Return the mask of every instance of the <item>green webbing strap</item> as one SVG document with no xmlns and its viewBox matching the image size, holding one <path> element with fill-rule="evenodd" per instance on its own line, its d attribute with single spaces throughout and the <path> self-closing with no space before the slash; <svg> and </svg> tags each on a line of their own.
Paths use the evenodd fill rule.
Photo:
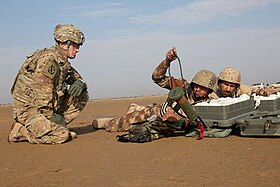
<svg viewBox="0 0 280 187">
<path fill-rule="evenodd" d="M 232 129 L 230 128 L 225 129 L 219 128 L 212 128 L 214 129 L 206 130 L 204 132 L 204 137 L 211 138 L 223 138 L 229 136 L 229 135 L 232 131 Z M 193 128 L 185 135 L 188 137 L 198 137 L 199 135 L 199 130 L 195 128 Z"/>
</svg>

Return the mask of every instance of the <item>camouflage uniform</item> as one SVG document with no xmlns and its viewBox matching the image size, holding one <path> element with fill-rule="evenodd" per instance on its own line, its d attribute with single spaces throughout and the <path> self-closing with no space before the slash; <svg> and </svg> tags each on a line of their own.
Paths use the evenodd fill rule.
<svg viewBox="0 0 280 187">
<path fill-rule="evenodd" d="M 170 65 L 169 64 L 166 60 L 164 60 L 157 66 L 152 75 L 152 77 L 153 81 L 161 87 L 170 90 L 172 89 L 173 85 L 172 85 L 174 81 L 170 81 L 171 77 L 167 76 L 166 75 L 167 69 L 168 69 Z M 212 92 L 209 94 L 204 98 L 196 98 L 193 93 L 192 87 L 191 86 L 193 85 L 189 84 L 186 80 L 183 80 L 185 87 L 186 92 L 185 94 L 187 97 L 190 104 L 196 104 L 196 103 L 205 101 L 213 99 L 217 99 L 219 97 L 214 93 L 216 92 Z M 216 87 L 216 81 L 209 81 L 208 85 L 209 87 L 213 87 L 215 89 L 212 91 L 215 91 Z M 191 82 L 192 83 L 200 84 L 198 83 L 200 82 L 196 79 L 196 75 Z M 180 79 L 175 79 L 175 82 L 182 82 L 182 80 Z M 206 70 L 202 70 L 204 74 L 205 73 L 210 73 L 210 72 Z M 212 80 L 211 78 L 208 79 Z M 205 75 L 208 76 L 210 75 Z"/>
<path fill-rule="evenodd" d="M 86 86 L 85 87 L 80 95 L 76 97 L 69 95 L 68 90 L 69 86 L 77 80 L 83 80 L 80 75 L 71 65 L 62 49 L 56 45 L 50 48 L 38 50 L 31 55 L 27 57 L 20 70 L 16 78 L 13 86 L 11 90 L 14 100 L 13 116 L 16 124 L 13 126 L 9 136 L 9 141 L 16 142 L 22 138 L 30 142 L 39 144 L 43 143 L 50 144 L 63 143 L 71 138 L 71 134 L 66 126 L 68 124 L 75 119 L 84 108 L 88 100 L 88 94 Z M 62 125 L 51 121 L 50 118 L 54 114 L 62 115 L 66 124 Z"/>
<path fill-rule="evenodd" d="M 177 111 L 182 115 L 178 115 L 174 112 L 172 107 L 168 106 L 165 112 L 161 114 L 161 105 L 154 103 L 145 107 L 133 103 L 129 106 L 128 110 L 125 115 L 124 115 L 119 119 L 115 122 L 113 118 L 111 121 L 105 123 L 104 126 L 105 129 L 110 132 L 122 132 L 130 130 L 132 128 L 131 124 L 135 124 L 144 122 L 149 120 L 152 116 L 156 116 L 157 118 L 161 119 L 165 118 L 164 113 L 173 113 L 172 115 L 178 120 L 183 117 L 184 118 L 188 118 L 181 110 Z M 170 80 L 171 78 L 165 75 L 169 65 L 164 59 L 153 72 L 152 77 L 153 81 L 161 87 L 166 88 L 170 90 L 172 89 L 172 84 Z M 193 104 L 211 99 L 218 98 L 214 92 L 212 92 L 206 97 L 202 99 L 198 99 L 194 97 L 191 86 L 185 79 L 184 83 L 186 86 L 186 90 L 187 90 L 186 94 L 189 96 L 188 99 L 191 104 Z M 178 79 L 173 79 L 173 81 L 180 83 L 183 81 Z M 214 88 L 216 84 L 216 78 L 212 84 Z M 191 83 L 196 83 L 195 76 Z M 209 71 L 203 70 L 204 73 Z M 166 130 L 166 126 L 162 127 Z M 185 121 L 188 123 L 188 120 Z M 174 128 L 171 129 L 174 131 Z"/>
<path fill-rule="evenodd" d="M 154 115 L 156 116 L 160 116 L 160 107 L 158 104 L 154 103 L 149 105 L 145 107 L 134 103 L 132 103 L 128 108 L 128 109 L 125 115 L 122 116 L 116 121 L 113 119 L 110 121 L 104 124 L 104 128 L 109 132 L 123 132 L 127 131 L 131 129 L 131 124 L 134 124 L 143 122 L 147 121 L 147 119 Z"/>
</svg>

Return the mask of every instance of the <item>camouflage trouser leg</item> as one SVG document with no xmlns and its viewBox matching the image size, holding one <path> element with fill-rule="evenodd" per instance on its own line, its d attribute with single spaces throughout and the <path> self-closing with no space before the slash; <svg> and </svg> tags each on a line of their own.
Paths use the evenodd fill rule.
<svg viewBox="0 0 280 187">
<path fill-rule="evenodd" d="M 131 129 L 131 124 L 139 123 L 147 121 L 147 119 L 153 115 L 159 116 L 160 107 L 156 104 L 152 104 L 147 106 L 148 107 L 139 106 L 139 105 L 135 107 L 135 103 L 134 106 L 133 106 L 135 110 L 131 110 L 131 106 L 128 110 L 128 113 L 127 113 L 119 118 L 116 122 L 110 126 L 105 126 L 106 130 L 110 132 L 122 132 L 127 131 Z"/>
<path fill-rule="evenodd" d="M 31 109 L 27 111 L 22 111 L 18 113 L 15 112 L 14 117 L 18 124 L 19 123 L 24 127 L 18 128 L 20 129 L 18 133 L 19 133 L 21 137 L 24 136 L 30 143 L 45 144 L 57 144 L 66 142 L 69 138 L 69 130 L 66 128 L 50 121 L 42 114 L 38 113 L 36 109 Z M 12 128 L 10 136 L 17 137 L 15 129 L 13 129 Z M 16 111 L 20 111 L 20 108 L 16 108 L 19 109 Z M 15 124 L 14 128 L 17 126 Z"/>
<path fill-rule="evenodd" d="M 53 144 L 62 143 L 66 142 L 69 138 L 69 130 L 66 128 L 50 121 L 44 115 L 40 114 L 35 114 L 25 122 L 25 126 L 30 133 L 30 136 L 33 138 L 29 140 L 30 143 L 47 144 Z"/>
<path fill-rule="evenodd" d="M 89 95 L 86 89 L 81 94 L 81 95 L 77 97 L 67 96 L 67 98 L 65 98 L 63 104 L 62 102 L 62 106 L 58 109 L 58 113 L 60 113 L 64 115 L 65 120 L 66 124 L 67 124 L 74 120 L 80 113 L 83 110 L 87 103 L 89 98 Z"/>
<path fill-rule="evenodd" d="M 135 124 L 131 125 L 131 128 L 127 134 L 117 136 L 117 140 L 123 142 L 134 142 L 139 143 L 150 142 L 161 138 L 166 137 L 172 136 L 175 130 L 175 129 L 168 125 L 164 122 L 159 119 L 156 120 L 151 122 L 146 122 L 138 124 Z"/>
</svg>

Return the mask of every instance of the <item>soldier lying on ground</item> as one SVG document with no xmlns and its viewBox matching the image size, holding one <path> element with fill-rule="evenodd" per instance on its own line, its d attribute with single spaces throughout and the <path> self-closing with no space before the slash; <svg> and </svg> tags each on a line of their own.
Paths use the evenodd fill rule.
<svg viewBox="0 0 280 187">
<path fill-rule="evenodd" d="M 25 60 L 16 78 L 13 86 L 11 90 L 14 100 L 13 116 L 15 121 L 8 138 L 9 142 L 16 142 L 26 140 L 31 143 L 44 144 L 52 144 L 63 143 L 76 137 L 76 132 L 70 132 L 66 125 L 73 121 L 84 108 L 88 100 L 87 86 L 80 75 L 71 65 L 68 59 L 74 59 L 79 51 L 80 46 L 85 42 L 84 34 L 79 29 L 74 26 L 69 24 L 61 25 L 60 24 L 55 27 L 54 34 L 54 38 L 56 42 L 55 46 L 36 51 Z"/>
<path fill-rule="evenodd" d="M 150 129 L 152 132 L 152 139 L 157 139 L 163 136 L 168 136 L 178 129 L 171 126 L 169 124 L 172 124 L 176 126 L 180 126 L 181 130 L 185 131 L 189 124 L 186 114 L 177 108 L 178 106 L 175 105 L 171 106 L 167 103 L 162 104 L 161 106 L 155 103 L 147 106 L 143 106 L 132 103 L 128 109 L 127 113 L 117 120 L 116 122 L 114 118 L 98 118 L 93 121 L 93 126 L 96 128 L 104 128 L 110 132 L 122 132 L 131 130 L 132 127 L 136 127 L 131 124 L 140 124 L 144 122 L 156 120 L 151 124 L 157 127 L 157 131 Z M 166 58 L 157 66 L 152 75 L 153 81 L 161 87 L 171 90 L 174 87 L 178 86 L 182 87 L 185 92 L 185 94 L 188 99 L 189 103 L 194 104 L 199 102 L 206 101 L 212 99 L 217 99 L 218 97 L 215 93 L 215 87 L 217 83 L 217 76 L 213 72 L 206 70 L 202 70 L 197 73 L 194 77 L 190 83 L 185 80 L 180 79 L 176 79 L 172 77 L 166 75 L 167 70 L 172 62 L 176 59 L 176 48 L 171 48 L 166 54 Z M 158 132 L 162 130 L 164 133 Z M 168 123 L 168 125 L 164 123 Z M 139 127 L 141 126 L 135 125 Z"/>
</svg>

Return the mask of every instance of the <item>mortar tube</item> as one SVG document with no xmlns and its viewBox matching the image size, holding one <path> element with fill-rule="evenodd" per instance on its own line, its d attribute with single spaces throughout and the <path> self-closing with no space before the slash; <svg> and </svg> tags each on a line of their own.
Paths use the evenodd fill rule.
<svg viewBox="0 0 280 187">
<path fill-rule="evenodd" d="M 191 104 L 187 101 L 185 96 L 183 96 L 178 100 L 177 101 L 177 102 L 181 107 L 184 112 L 185 112 L 188 117 L 190 121 L 196 121 L 196 120 L 198 117 L 198 115 Z"/>
<path fill-rule="evenodd" d="M 177 101 L 181 108 L 188 117 L 190 121 L 195 121 L 198 117 L 198 115 L 194 108 L 188 101 L 184 95 L 184 92 L 182 88 L 180 87 L 176 87 L 171 90 L 168 95 L 169 99 L 174 100 L 172 101 Z"/>
</svg>

